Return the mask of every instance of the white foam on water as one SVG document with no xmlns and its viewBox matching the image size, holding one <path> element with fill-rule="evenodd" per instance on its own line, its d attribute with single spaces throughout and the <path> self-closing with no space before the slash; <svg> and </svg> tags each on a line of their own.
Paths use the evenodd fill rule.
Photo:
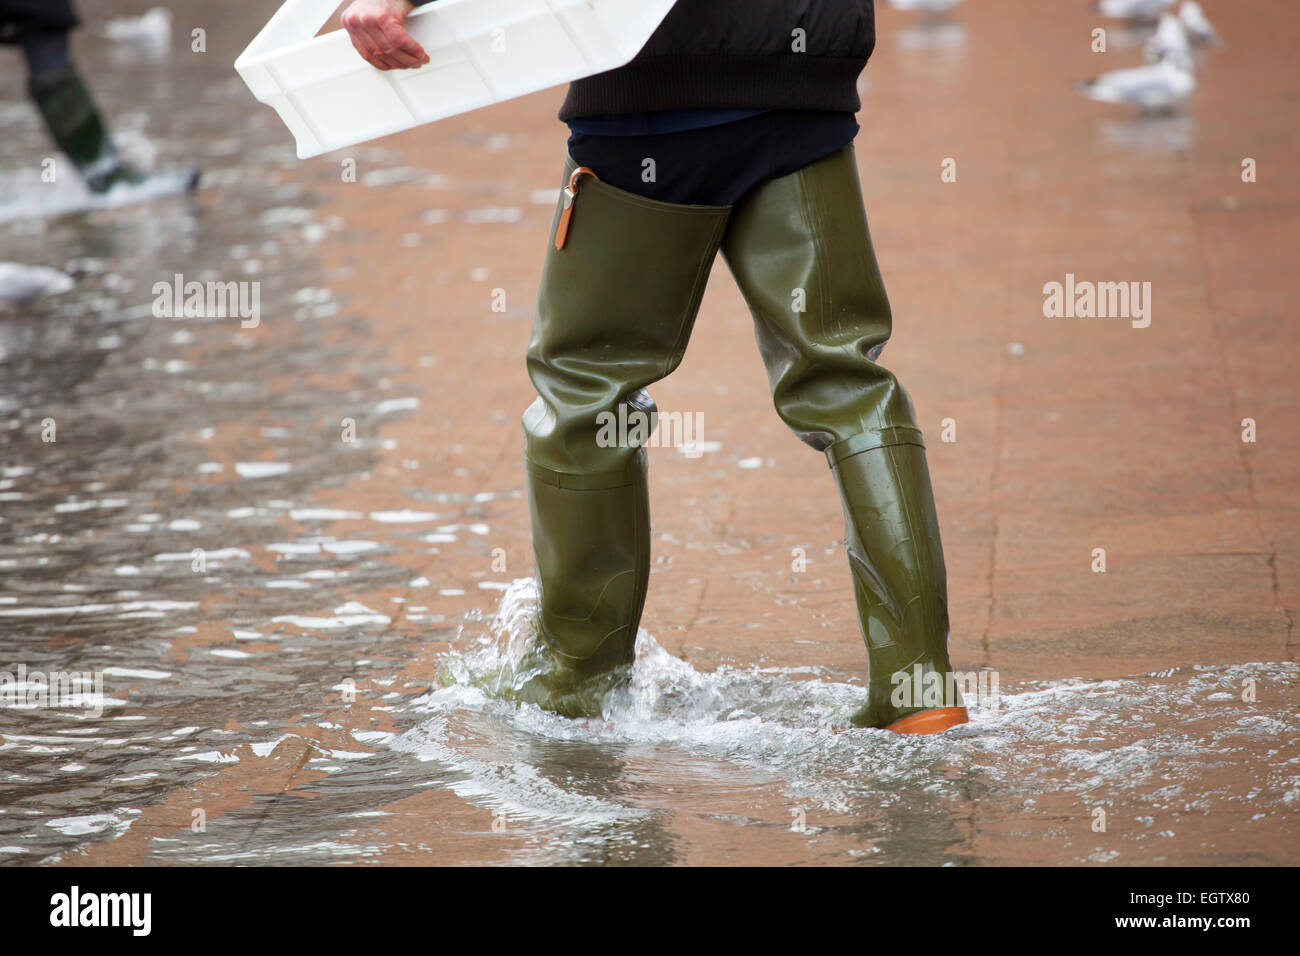
<svg viewBox="0 0 1300 956">
<path fill-rule="evenodd" d="M 185 193 L 189 187 L 189 174 L 185 172 L 153 173 L 140 184 L 119 183 L 104 194 L 92 194 L 76 176 L 62 176 L 56 184 L 41 182 L 38 175 L 6 176 L 0 182 L 0 195 L 19 197 L 11 201 L 0 203 L 0 223 L 32 219 L 45 219 L 76 213 L 118 208 Z"/>
<path fill-rule="evenodd" d="M 349 601 L 335 609 L 335 616 L 330 618 L 295 615 L 273 616 L 272 623 L 289 623 L 306 629 L 337 629 L 372 624 L 386 625 L 392 622 L 388 616 L 379 613 L 359 602 Z"/>
<path fill-rule="evenodd" d="M 321 550 L 319 542 L 292 542 L 272 543 L 265 546 L 266 550 L 287 554 L 319 554 Z"/>
<path fill-rule="evenodd" d="M 128 808 L 120 808 L 114 812 L 62 818 L 46 821 L 45 825 L 66 835 L 82 835 L 98 833 L 109 830 L 119 835 L 126 830 L 134 819 L 140 815 L 142 811 Z"/>
<path fill-rule="evenodd" d="M 110 677 L 133 678 L 151 680 L 164 679 L 172 676 L 170 672 L 151 669 L 110 666 L 103 670 L 104 675 Z"/>
<path fill-rule="evenodd" d="M 323 549 L 328 552 L 341 555 L 361 553 L 378 549 L 380 544 L 372 541 L 358 540 L 343 540 L 327 542 L 322 545 Z"/>
<path fill-rule="evenodd" d="M 1300 713 L 1273 706 L 1240 701 L 1243 680 L 1297 692 L 1300 668 L 1293 662 L 1183 667 L 1150 676 L 1108 680 L 1068 679 L 1028 684 L 990 702 L 967 701 L 972 721 L 938 736 L 917 736 L 851 727 L 847 718 L 863 701 L 863 687 L 805 676 L 816 669 L 724 666 L 705 673 L 669 653 L 642 629 L 630 683 L 606 696 L 603 720 L 571 720 L 489 695 L 491 676 L 520 661 L 537 601 L 536 583 L 524 578 L 510 584 L 481 642 L 447 654 L 443 660 L 450 683 L 415 702 L 434 716 L 391 746 L 442 762 L 467 776 L 456 792 L 544 818 L 591 812 L 615 815 L 635 809 L 606 799 L 589 808 L 569 793 L 538 781 L 509 744 L 466 752 L 463 719 L 470 714 L 516 739 L 660 748 L 682 760 L 702 760 L 782 782 L 792 799 L 841 813 L 887 805 L 909 791 L 957 798 L 973 776 L 1013 800 L 1051 792 L 1108 802 L 1119 792 L 1129 792 L 1136 803 L 1159 807 L 1188 802 L 1168 781 L 1231 761 L 1248 769 L 1274 803 L 1287 804 L 1286 793 L 1300 794 Z M 1257 793 L 1250 806 L 1265 802 Z"/>
<path fill-rule="evenodd" d="M 291 464 L 286 462 L 236 462 L 234 467 L 238 475 L 245 478 L 256 479 L 281 475 L 291 470 Z"/>
<path fill-rule="evenodd" d="M 376 414 L 387 414 L 392 412 L 414 410 L 420 408 L 420 401 L 418 397 L 403 397 L 401 398 L 389 399 L 381 401 L 375 407 Z"/>
<path fill-rule="evenodd" d="M 439 519 L 440 515 L 436 513 L 403 509 L 398 511 L 379 511 L 370 513 L 370 519 L 382 523 L 425 523 L 434 521 Z"/>
<path fill-rule="evenodd" d="M 92 604 L 51 607 L 24 607 L 0 610 L 0 616 L 23 617 L 97 613 L 118 609 L 126 613 L 145 611 L 164 611 L 197 608 L 197 602 L 175 601 L 133 601 L 119 604 Z"/>
<path fill-rule="evenodd" d="M 358 512 L 327 508 L 303 508 L 301 509 L 291 509 L 290 516 L 293 520 L 298 521 L 318 520 L 325 521 L 358 519 L 363 516 Z"/>
<path fill-rule="evenodd" d="M 202 557 L 209 564 L 220 561 L 234 559 L 249 559 L 250 553 L 242 548 L 228 547 L 219 549 L 207 550 L 203 552 Z M 152 560 L 158 562 L 192 561 L 195 556 L 192 552 L 171 552 L 156 554 Z"/>
</svg>

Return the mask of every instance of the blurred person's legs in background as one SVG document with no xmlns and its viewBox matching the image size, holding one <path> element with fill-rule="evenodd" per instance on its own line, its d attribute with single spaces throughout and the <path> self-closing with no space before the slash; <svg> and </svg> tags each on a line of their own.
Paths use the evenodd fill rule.
<svg viewBox="0 0 1300 956">
<path fill-rule="evenodd" d="M 26 61 L 28 76 L 28 93 L 38 109 L 55 144 L 72 162 L 90 189 L 97 193 L 106 192 L 119 183 L 139 183 L 148 177 L 119 155 L 88 87 L 71 58 L 68 34 L 79 22 L 69 0 L 0 0 L 0 42 L 19 46 Z"/>
</svg>

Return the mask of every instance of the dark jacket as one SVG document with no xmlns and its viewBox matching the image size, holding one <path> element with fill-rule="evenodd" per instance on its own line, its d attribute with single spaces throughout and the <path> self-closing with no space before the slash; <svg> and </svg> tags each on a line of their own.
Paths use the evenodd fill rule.
<svg viewBox="0 0 1300 956">
<path fill-rule="evenodd" d="M 558 114 L 561 120 L 590 115 L 698 108 L 809 109 L 857 112 L 861 105 L 855 83 L 875 46 L 874 0 L 678 0 L 637 56 L 624 66 L 573 82 Z"/>
<path fill-rule="evenodd" d="M 78 20 L 69 0 L 0 0 L 0 43 L 16 43 L 24 33 L 61 33 L 70 30 L 78 24 Z"/>
</svg>

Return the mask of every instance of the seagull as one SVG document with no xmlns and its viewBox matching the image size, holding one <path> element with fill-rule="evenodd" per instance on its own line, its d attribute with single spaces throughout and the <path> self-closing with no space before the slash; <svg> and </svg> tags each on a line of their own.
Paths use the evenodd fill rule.
<svg viewBox="0 0 1300 956">
<path fill-rule="evenodd" d="M 1096 101 L 1134 105 L 1148 113 L 1167 112 L 1186 101 L 1195 89 L 1196 83 L 1190 57 L 1169 52 L 1154 64 L 1107 72 L 1088 83 L 1076 83 L 1076 88 L 1085 96 Z"/>
<path fill-rule="evenodd" d="M 1108 17 L 1140 21 L 1154 21 L 1173 4 L 1175 0 L 1099 0 L 1098 7 L 1101 14 Z"/>
<path fill-rule="evenodd" d="M 962 0 L 887 0 L 890 7 L 897 10 L 930 13 L 937 13 L 945 11 L 957 5 Z"/>
<path fill-rule="evenodd" d="M 1191 36 L 1198 42 L 1217 42 L 1219 38 L 1213 26 L 1206 16 L 1200 4 L 1194 0 L 1187 0 L 1179 6 L 1178 15 L 1181 22 Z"/>
<path fill-rule="evenodd" d="M 72 288 L 74 283 L 71 277 L 58 270 L 41 266 L 34 266 L 13 262 L 0 262 L 0 304 L 11 305 L 22 304 L 45 295 L 61 294 Z"/>
<path fill-rule="evenodd" d="M 1191 61 L 1192 55 L 1191 41 L 1187 30 L 1179 17 L 1171 13 L 1163 13 L 1155 32 L 1144 46 L 1144 55 L 1149 62 L 1157 62 L 1168 54 Z"/>
</svg>

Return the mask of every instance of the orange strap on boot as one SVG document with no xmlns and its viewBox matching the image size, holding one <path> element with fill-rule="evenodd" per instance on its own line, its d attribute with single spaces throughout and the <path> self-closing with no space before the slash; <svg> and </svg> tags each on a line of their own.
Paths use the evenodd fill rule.
<svg viewBox="0 0 1300 956">
<path fill-rule="evenodd" d="M 564 203 L 555 236 L 555 247 L 558 251 L 564 247 L 569 230 L 577 193 L 577 180 L 583 174 L 588 174 L 599 181 L 599 176 L 589 167 L 581 166 L 576 168 L 570 176 L 568 184 L 564 189 Z"/>
</svg>

